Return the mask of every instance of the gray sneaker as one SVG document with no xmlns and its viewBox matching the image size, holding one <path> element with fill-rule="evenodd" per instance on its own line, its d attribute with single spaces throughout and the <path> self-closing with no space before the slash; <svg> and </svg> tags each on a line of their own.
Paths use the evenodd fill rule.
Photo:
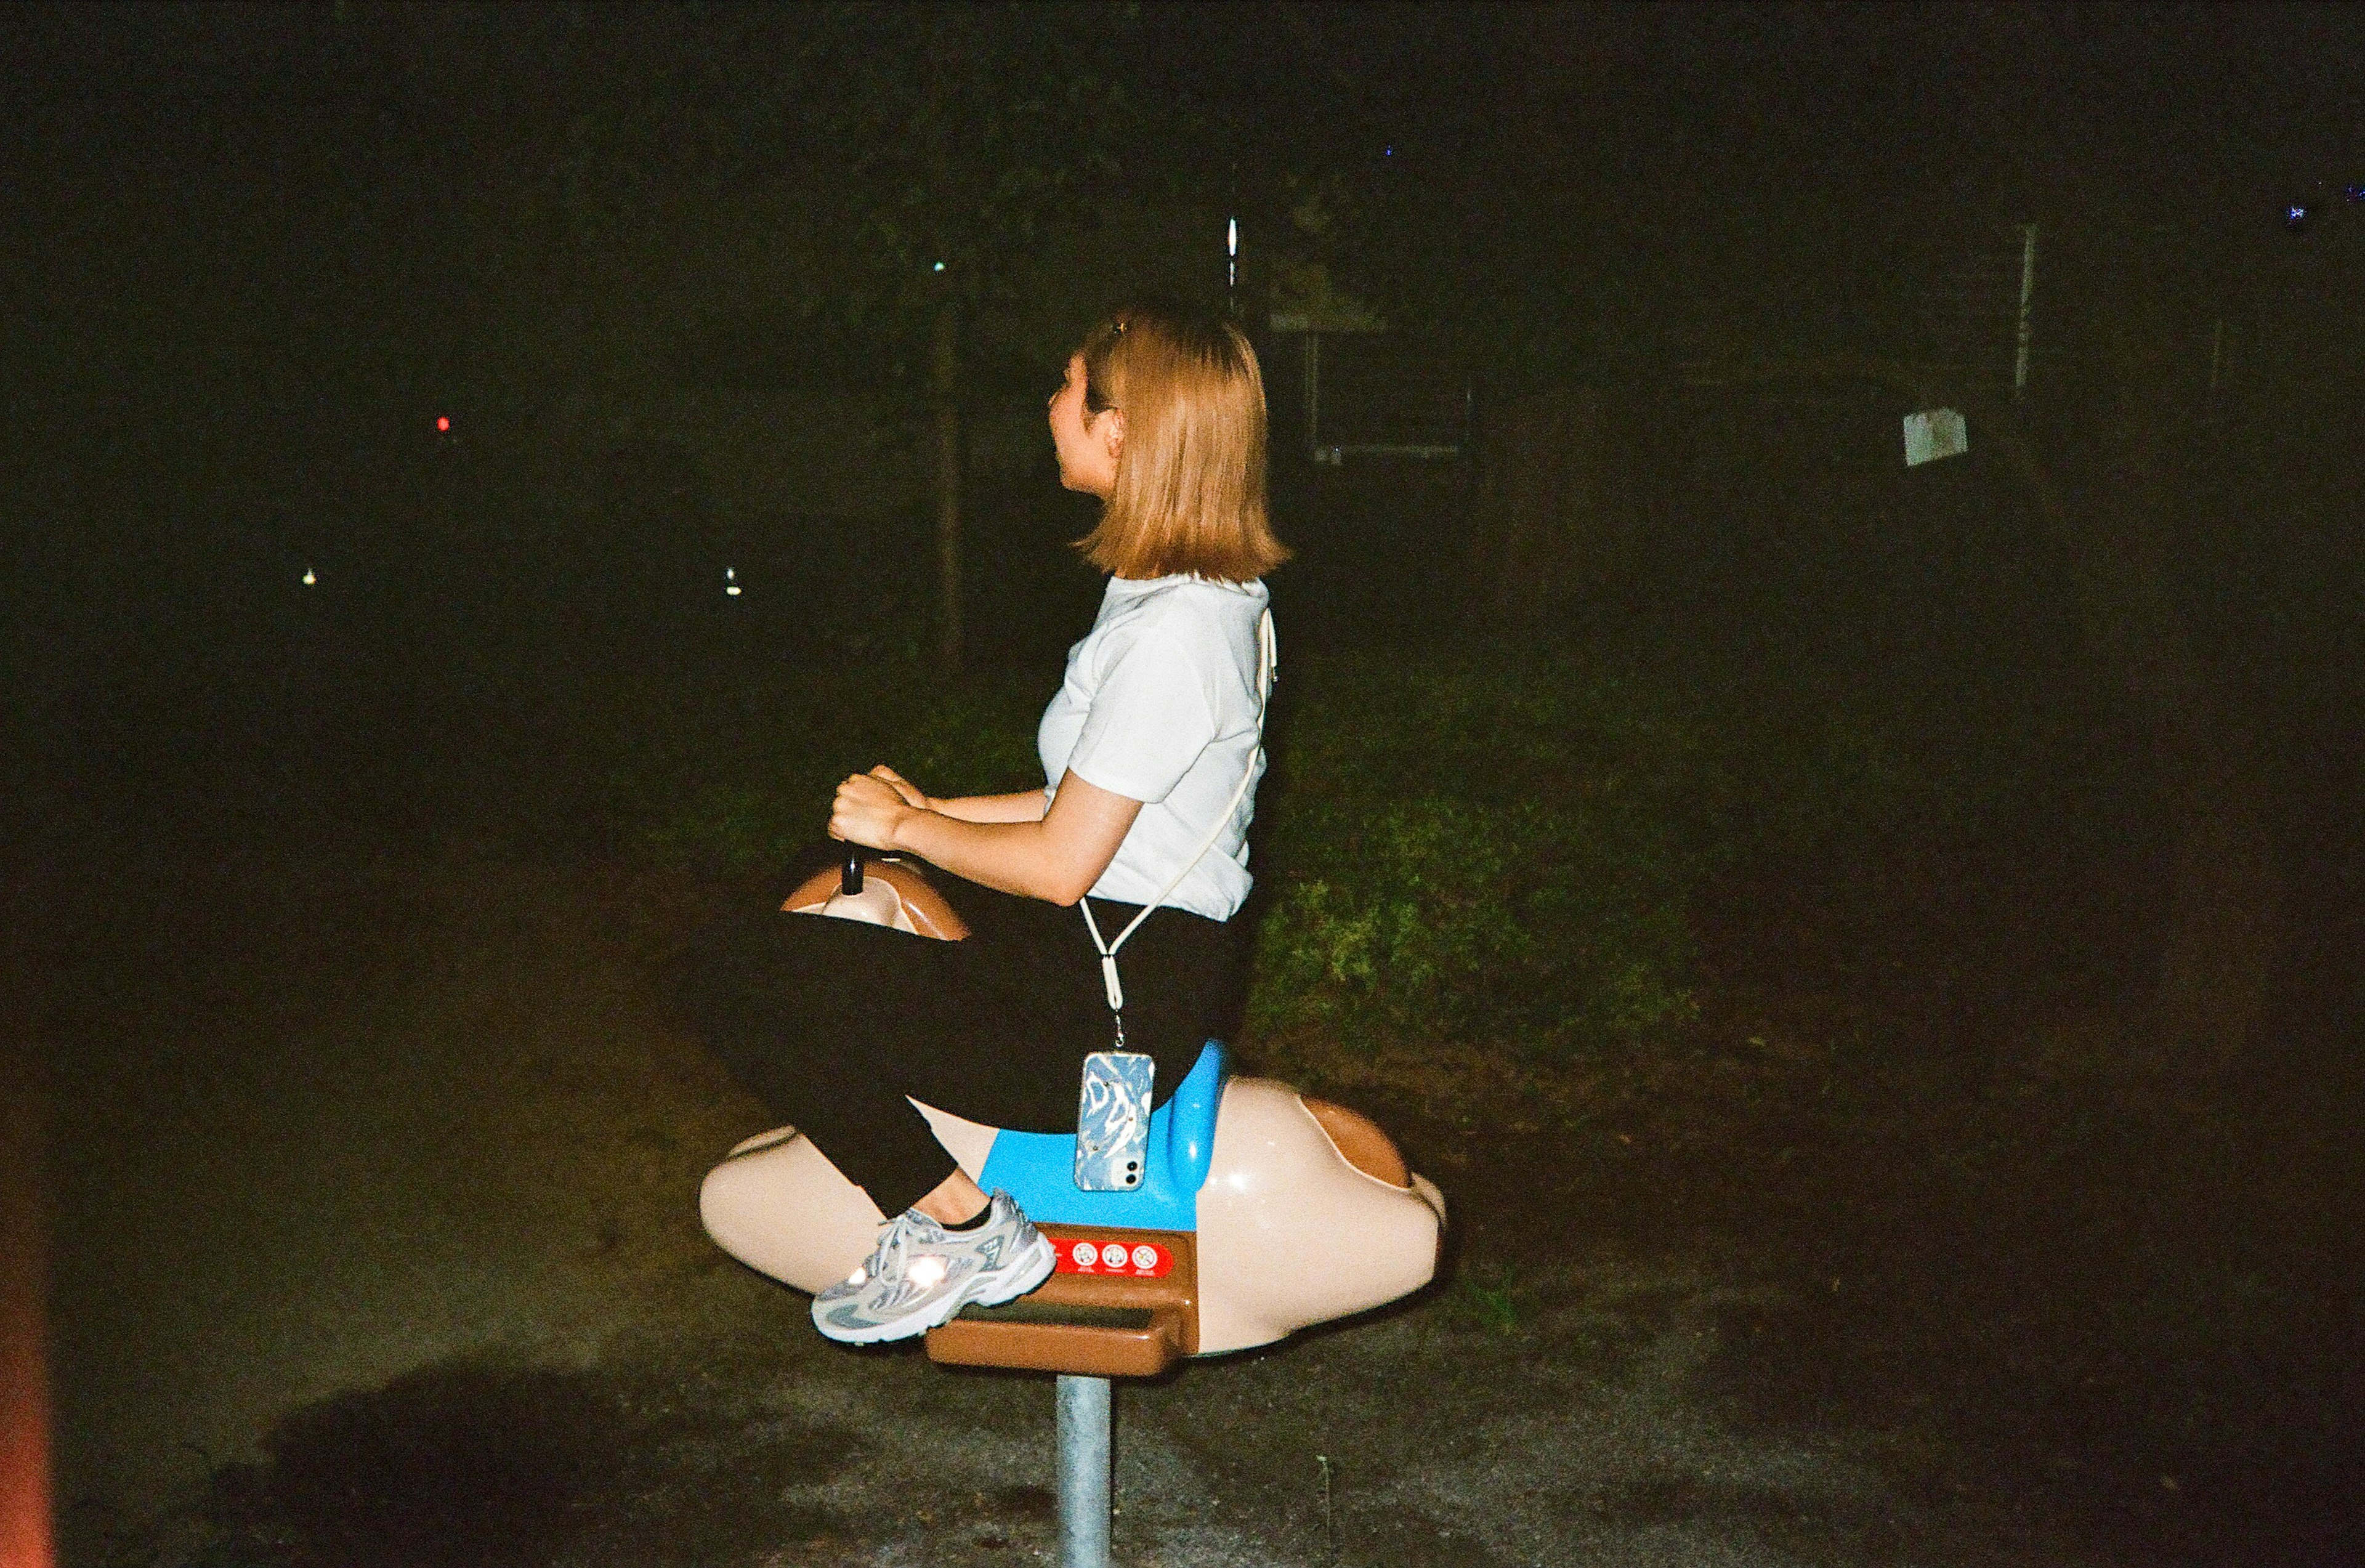
<svg viewBox="0 0 2365 1568">
<path fill-rule="evenodd" d="M 811 1313 L 820 1333 L 841 1343 L 866 1344 L 909 1338 L 949 1321 L 966 1304 L 1002 1305 L 1036 1289 L 1054 1271 L 1056 1252 L 1004 1191 L 994 1192 L 985 1221 L 972 1230 L 950 1231 L 918 1211 L 906 1211 L 887 1225 L 872 1255 L 846 1280 L 815 1296 Z"/>
</svg>

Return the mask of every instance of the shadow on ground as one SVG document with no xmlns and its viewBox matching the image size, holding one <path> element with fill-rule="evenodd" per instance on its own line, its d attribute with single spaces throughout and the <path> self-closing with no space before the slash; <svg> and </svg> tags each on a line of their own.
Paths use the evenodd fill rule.
<svg viewBox="0 0 2365 1568">
<path fill-rule="evenodd" d="M 842 1522 L 824 1509 L 782 1500 L 790 1486 L 825 1479 L 853 1461 L 859 1445 L 846 1428 L 779 1416 L 749 1428 L 742 1412 L 699 1400 L 694 1387 L 611 1372 L 467 1361 L 422 1369 L 375 1390 L 345 1394 L 292 1414 L 264 1439 L 265 1460 L 218 1471 L 208 1512 L 220 1534 L 198 1562 L 338 1564 L 342 1568 L 519 1568 L 564 1559 L 593 1541 L 611 1560 L 703 1562 L 779 1545 L 820 1545 L 841 1537 Z"/>
</svg>

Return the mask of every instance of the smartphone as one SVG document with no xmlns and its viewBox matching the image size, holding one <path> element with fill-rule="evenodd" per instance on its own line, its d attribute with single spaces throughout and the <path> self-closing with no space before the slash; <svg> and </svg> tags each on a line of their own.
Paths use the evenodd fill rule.
<svg viewBox="0 0 2365 1568">
<path fill-rule="evenodd" d="M 1076 1138 L 1074 1177 L 1076 1186 L 1082 1191 L 1131 1191 L 1141 1185 L 1145 1173 L 1155 1064 L 1152 1056 L 1136 1052 L 1096 1051 L 1084 1058 Z"/>
</svg>

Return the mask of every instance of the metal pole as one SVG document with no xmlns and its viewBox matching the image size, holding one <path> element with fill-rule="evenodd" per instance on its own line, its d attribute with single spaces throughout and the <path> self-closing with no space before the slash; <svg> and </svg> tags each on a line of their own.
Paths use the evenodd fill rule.
<svg viewBox="0 0 2365 1568">
<path fill-rule="evenodd" d="M 2023 397 L 2028 378 L 2032 334 L 2032 307 L 2036 257 L 2037 224 L 2022 225 L 2023 238 L 2022 275 L 2019 303 L 2013 397 L 2017 402 Z"/>
<path fill-rule="evenodd" d="M 1061 1374 L 1057 1380 L 1056 1399 L 1059 1451 L 1059 1568 L 1108 1568 L 1110 1542 L 1112 1389 L 1107 1378 Z"/>
</svg>

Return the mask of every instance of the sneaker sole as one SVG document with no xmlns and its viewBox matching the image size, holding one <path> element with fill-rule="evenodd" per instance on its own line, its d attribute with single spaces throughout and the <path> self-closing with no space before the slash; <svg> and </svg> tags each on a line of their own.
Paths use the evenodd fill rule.
<svg viewBox="0 0 2365 1568">
<path fill-rule="evenodd" d="M 1037 1289 L 1056 1269 L 1057 1249 L 1037 1232 L 1032 1248 L 1007 1268 L 977 1277 L 969 1283 L 990 1288 L 974 1292 L 967 1288 L 951 1298 L 926 1305 L 905 1316 L 846 1334 L 816 1325 L 824 1337 L 842 1344 L 869 1345 L 914 1337 L 951 1320 L 966 1305 L 973 1304 L 990 1306 L 1003 1305 Z"/>
</svg>

